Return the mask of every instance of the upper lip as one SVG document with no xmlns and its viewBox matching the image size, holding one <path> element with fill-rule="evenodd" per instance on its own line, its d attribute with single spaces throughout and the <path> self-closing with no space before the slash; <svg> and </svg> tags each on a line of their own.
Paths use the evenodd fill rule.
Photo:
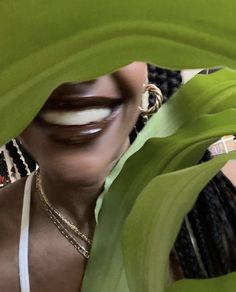
<svg viewBox="0 0 236 292">
<path fill-rule="evenodd" d="M 70 83 L 64 83 L 55 89 L 50 95 L 42 110 L 69 110 L 82 109 L 100 107 L 114 107 L 123 102 L 123 98 L 116 96 L 105 96 L 97 95 L 93 94 L 93 95 L 87 93 L 81 92 L 80 88 L 79 88 L 78 84 Z"/>
</svg>

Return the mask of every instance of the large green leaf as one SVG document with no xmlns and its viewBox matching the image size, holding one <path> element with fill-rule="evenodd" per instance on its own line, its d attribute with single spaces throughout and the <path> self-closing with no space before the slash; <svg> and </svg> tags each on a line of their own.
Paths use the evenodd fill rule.
<svg viewBox="0 0 236 292">
<path fill-rule="evenodd" d="M 120 1 L 85 1 L 71 0 L 69 3 L 61 0 L 14 1 L 0 1 L 0 34 L 1 38 L 0 47 L 0 112 L 1 120 L 4 125 L 1 134 L 1 143 L 5 142 L 13 136 L 17 135 L 33 118 L 53 88 L 65 81 L 80 81 L 93 78 L 112 71 L 135 60 L 141 60 L 156 63 L 162 66 L 178 68 L 197 67 L 207 67 L 223 65 L 236 68 L 236 24 L 234 20 L 235 1 L 210 0 L 206 2 L 195 0 L 171 0 L 159 1 L 155 0 L 137 1 L 132 0 Z"/>
<path fill-rule="evenodd" d="M 225 65 L 234 68 L 236 67 L 236 41 L 234 14 L 236 6 L 235 1 L 210 0 L 206 2 L 193 0 L 159 1 L 155 0 L 139 1 L 128 0 L 124 1 L 107 1 L 103 0 L 90 2 L 73 0 L 68 3 L 61 0 L 14 1 L 0 1 L 0 33 L 1 37 L 0 50 L 0 113 L 3 126 L 1 130 L 0 144 L 17 135 L 32 119 L 40 108 L 52 89 L 62 82 L 87 80 L 112 71 L 135 60 L 142 60 L 173 68 L 206 67 Z M 185 139 L 184 129 L 174 136 L 177 145 L 170 145 L 173 141 L 167 139 L 169 150 L 165 158 L 165 145 L 162 139 L 152 140 L 144 145 L 143 150 L 131 157 L 120 175 L 106 195 L 100 222 L 96 233 L 92 256 L 85 279 L 84 288 L 86 292 L 99 291 L 127 291 L 126 276 L 123 269 L 123 259 L 121 249 L 121 232 L 124 221 L 139 193 L 154 176 L 163 172 L 191 165 L 210 142 L 209 138 L 233 130 L 231 113 L 220 116 L 226 119 L 226 125 L 221 128 L 215 119 L 210 133 L 204 131 L 193 139 Z M 134 153 L 152 136 L 166 136 L 174 133 L 179 127 L 205 113 L 212 113 L 207 105 L 206 111 L 192 103 L 192 111 L 181 110 L 179 115 L 173 110 L 175 106 L 164 107 L 158 123 L 167 122 L 166 130 L 154 132 L 155 118 L 152 121 L 109 178 L 106 185 L 106 190 L 114 180 L 127 158 Z M 216 113 L 234 104 L 232 100 L 233 84 L 224 84 L 229 89 L 223 93 L 222 100 L 227 100 L 222 109 L 218 107 Z M 140 168 L 140 162 L 146 161 L 149 150 L 154 152 L 152 163 L 138 173 L 134 172 Z M 157 167 L 158 156 L 155 152 L 159 142 L 164 153 L 160 152 L 161 163 Z M 189 88 L 191 98 L 198 90 Z M 217 94 L 225 88 L 214 88 Z M 212 121 L 210 117 L 204 117 L 205 121 Z M 173 118 L 167 119 L 169 113 L 173 114 Z M 209 96 L 206 91 L 205 101 Z M 197 151 L 196 157 L 191 153 Z"/>
<path fill-rule="evenodd" d="M 201 190 L 211 178 L 224 164 L 227 157 L 223 156 L 206 163 L 193 167 L 159 176 L 151 181 L 144 189 L 137 199 L 133 208 L 125 224 L 123 248 L 129 287 L 131 292 L 162 292 L 167 284 L 167 280 L 169 272 L 169 254 L 182 222 L 184 216 L 188 213 Z M 192 283 L 188 285 L 186 290 L 181 289 L 185 287 L 183 283 L 180 289 L 169 290 L 175 292 L 180 291 L 192 291 Z M 211 286 L 217 288 L 217 281 Z M 236 158 L 236 153 L 232 153 L 231 157 Z M 231 291 L 236 288 L 236 284 L 234 284 Z M 193 291 L 210 291 L 198 289 Z M 214 292 L 223 290 L 212 289 Z M 204 286 L 203 282 L 200 287 Z"/>
<path fill-rule="evenodd" d="M 125 291 L 126 280 L 124 272 L 123 260 L 121 246 L 121 233 L 124 222 L 139 194 L 154 177 L 167 171 L 171 171 L 190 166 L 198 161 L 208 145 L 212 143 L 217 137 L 222 135 L 226 132 L 231 132 L 235 129 L 236 117 L 236 110 L 229 110 L 224 112 L 205 116 L 189 124 L 184 128 L 179 129 L 175 135 L 164 138 L 153 138 L 144 145 L 141 150 L 132 156 L 124 166 L 122 171 L 110 187 L 109 191 L 105 194 L 102 211 L 99 218 L 99 223 L 96 231 L 91 260 L 88 265 L 88 269 L 85 276 L 84 287 L 84 291 L 94 292 L 99 291 L 105 292 L 112 291 Z M 169 246 L 167 241 L 161 242 Z M 163 272 L 160 277 L 163 281 Z M 224 122 L 224 127 L 222 127 L 222 119 Z"/>
<path fill-rule="evenodd" d="M 195 163 L 200 157 L 202 152 L 213 140 L 208 139 L 209 134 L 213 135 L 213 124 L 217 123 L 213 116 L 205 116 L 201 123 L 194 121 L 200 116 L 205 113 L 216 113 L 231 107 L 236 107 L 235 90 L 235 72 L 226 70 L 222 71 L 210 76 L 199 76 L 182 88 L 181 93 L 176 95 L 171 102 L 164 106 L 160 112 L 154 117 L 139 136 L 128 152 L 118 164 L 106 181 L 106 191 L 122 169 L 122 172 L 109 191 L 105 196 L 105 201 L 108 207 L 104 207 L 102 212 L 105 219 L 99 221 L 100 229 L 98 228 L 95 238 L 94 252 L 85 279 L 85 291 L 92 291 L 93 287 L 100 287 L 101 291 L 120 289 L 125 292 L 124 286 L 126 285 L 120 246 L 120 234 L 123 222 L 131 207 L 135 199 L 141 190 L 148 182 L 156 174 L 177 169 L 180 164 L 184 167 L 188 166 L 190 162 Z M 224 117 L 225 113 L 218 115 L 218 125 L 220 129 L 219 135 L 227 133 L 231 133 L 235 130 L 234 111 L 231 111 L 232 122 L 230 128 L 226 128 L 226 121 Z M 162 136 L 163 138 L 155 140 L 153 139 L 147 142 L 142 149 L 123 166 L 125 161 L 137 151 L 151 136 Z M 164 138 L 174 132 L 185 124 L 185 129 L 180 129 L 177 135 Z M 178 106 L 183 100 L 188 106 L 189 113 L 184 106 Z M 186 125 L 192 121 L 192 126 L 186 130 Z M 205 126 L 208 130 L 204 133 L 200 128 Z M 145 171 L 152 176 L 145 178 Z M 94 274 L 93 282 L 95 286 L 89 281 Z M 108 280 L 104 282 L 105 276 L 107 274 Z M 117 206 L 122 206 L 122 209 L 117 210 Z M 99 263 L 99 268 L 98 270 L 95 263 Z M 172 120 L 168 124 L 168 116 Z M 189 92 L 190 84 L 193 90 Z M 227 93 L 222 96 L 222 91 Z M 157 158 L 159 153 L 161 159 Z M 215 102 L 208 102 L 213 100 L 214 98 Z M 102 288 L 99 284 L 103 283 Z M 212 81 L 216 78 L 216 82 Z M 226 114 L 227 118 L 230 116 Z"/>
</svg>

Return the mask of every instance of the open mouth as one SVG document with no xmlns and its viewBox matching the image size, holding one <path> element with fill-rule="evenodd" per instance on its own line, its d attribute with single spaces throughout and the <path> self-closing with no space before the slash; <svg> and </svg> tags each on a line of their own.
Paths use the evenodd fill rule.
<svg viewBox="0 0 236 292">
<path fill-rule="evenodd" d="M 95 96 L 85 97 L 79 97 L 75 95 L 69 95 L 62 97 L 49 99 L 40 112 L 37 119 L 41 126 L 45 128 L 53 139 L 62 142 L 75 144 L 82 143 L 86 143 L 101 135 L 117 116 L 121 109 L 124 100 L 120 98 Z"/>
</svg>

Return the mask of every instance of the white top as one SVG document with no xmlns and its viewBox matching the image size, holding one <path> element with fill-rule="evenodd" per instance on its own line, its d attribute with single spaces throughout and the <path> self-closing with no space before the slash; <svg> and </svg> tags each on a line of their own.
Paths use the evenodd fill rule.
<svg viewBox="0 0 236 292">
<path fill-rule="evenodd" d="M 29 271 L 28 259 L 29 233 L 30 209 L 31 193 L 32 180 L 34 176 L 34 173 L 31 173 L 28 177 L 26 181 L 24 192 L 23 204 L 22 208 L 21 227 L 20 233 L 19 252 L 19 269 L 20 287 L 20 291 L 23 292 L 30 292 Z"/>
</svg>

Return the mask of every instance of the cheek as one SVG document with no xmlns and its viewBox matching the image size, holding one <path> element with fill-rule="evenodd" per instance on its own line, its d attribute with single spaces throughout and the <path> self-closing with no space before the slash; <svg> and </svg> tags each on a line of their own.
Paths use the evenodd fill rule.
<svg viewBox="0 0 236 292">
<path fill-rule="evenodd" d="M 140 63 L 133 65 L 132 68 L 128 68 L 128 70 L 125 70 L 123 77 L 126 81 L 126 88 L 128 88 L 127 93 L 128 94 L 132 97 L 130 101 L 132 102 L 133 106 L 133 115 L 138 115 L 139 113 L 138 107 L 142 104 L 142 98 L 145 91 L 145 87 L 147 83 L 147 69 L 146 64 Z"/>
<path fill-rule="evenodd" d="M 135 62 L 123 68 L 125 69 L 120 71 L 123 76 L 123 80 L 125 80 L 127 81 L 127 85 L 132 88 L 132 91 L 139 95 L 140 95 L 143 93 L 144 89 L 144 85 L 148 83 L 148 72 L 146 63 L 140 62 Z"/>
</svg>

